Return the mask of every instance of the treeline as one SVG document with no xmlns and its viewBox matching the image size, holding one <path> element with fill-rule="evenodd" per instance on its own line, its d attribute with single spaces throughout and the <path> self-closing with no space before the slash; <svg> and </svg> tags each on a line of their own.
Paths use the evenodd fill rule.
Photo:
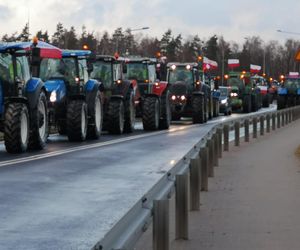
<svg viewBox="0 0 300 250">
<path fill-rule="evenodd" d="M 79 35 L 73 26 L 68 29 L 61 23 L 57 23 L 56 30 L 51 36 L 47 31 L 38 30 L 37 34 L 29 34 L 29 28 L 27 23 L 20 33 L 6 34 L 2 35 L 2 41 L 28 41 L 34 35 L 43 40 L 61 48 L 76 49 L 81 49 L 84 45 L 88 45 L 89 49 L 99 54 L 108 54 L 112 55 L 117 51 L 122 55 L 137 55 L 153 57 L 159 52 L 167 57 L 169 61 L 196 61 L 199 55 L 207 57 L 218 62 L 219 67 L 216 73 L 221 75 L 223 70 L 227 73 L 227 60 L 230 58 L 240 60 L 240 68 L 235 70 L 249 70 L 249 64 L 261 65 L 267 76 L 278 78 L 280 74 L 285 74 L 291 71 L 299 71 L 300 64 L 294 60 L 295 54 L 300 47 L 300 43 L 298 40 L 288 39 L 283 45 L 276 41 L 265 42 L 258 36 L 246 37 L 242 46 L 235 42 L 225 41 L 222 35 L 215 35 L 207 39 L 201 38 L 197 35 L 183 38 L 181 34 L 176 35 L 169 29 L 163 34 L 161 38 L 145 36 L 141 33 L 134 33 L 129 29 L 118 28 L 111 33 L 105 31 L 101 33 L 89 32 L 84 25 Z"/>
</svg>

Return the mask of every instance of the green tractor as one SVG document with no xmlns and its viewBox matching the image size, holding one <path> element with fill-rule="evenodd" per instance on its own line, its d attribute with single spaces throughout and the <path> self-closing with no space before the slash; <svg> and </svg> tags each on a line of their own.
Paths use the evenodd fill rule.
<svg viewBox="0 0 300 250">
<path fill-rule="evenodd" d="M 231 89 L 232 106 L 232 110 L 240 110 L 244 112 L 244 113 L 248 113 L 254 111 L 254 112 L 258 110 L 261 106 L 261 98 L 260 89 L 253 85 L 251 81 L 250 80 L 250 74 L 245 72 L 239 73 L 241 72 L 230 72 L 229 74 L 225 76 L 225 79 L 227 79 L 227 84 Z"/>
</svg>

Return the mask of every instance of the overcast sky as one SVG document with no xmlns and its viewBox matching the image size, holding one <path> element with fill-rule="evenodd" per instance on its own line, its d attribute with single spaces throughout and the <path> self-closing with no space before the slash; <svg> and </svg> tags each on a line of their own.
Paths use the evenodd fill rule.
<svg viewBox="0 0 300 250">
<path fill-rule="evenodd" d="M 30 32 L 34 34 L 40 29 L 47 30 L 52 35 L 58 22 L 62 22 L 66 28 L 75 27 L 78 33 L 80 33 L 82 25 L 86 26 L 88 31 L 101 32 L 108 30 L 111 34 L 116 27 L 133 28 L 148 26 L 151 28 L 142 32 L 146 35 L 160 37 L 169 28 L 176 34 L 180 33 L 185 37 L 198 34 L 202 38 L 207 38 L 215 34 L 224 36 L 227 41 L 243 42 L 244 37 L 258 35 L 266 41 L 271 40 L 277 40 L 281 42 L 288 38 L 300 39 L 300 37 L 276 32 L 277 29 L 289 31 L 300 32 L 300 17 L 299 13 L 300 7 L 300 0 L 294 0 L 217 0 L 211 1 L 197 0 L 86 0 L 0 0 L 0 35 L 7 33 L 20 32 L 29 18 L 30 22 Z"/>
</svg>

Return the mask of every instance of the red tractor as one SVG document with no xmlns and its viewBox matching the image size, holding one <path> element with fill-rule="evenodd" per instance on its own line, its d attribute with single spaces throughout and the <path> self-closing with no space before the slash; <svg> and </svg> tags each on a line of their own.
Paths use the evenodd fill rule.
<svg viewBox="0 0 300 250">
<path fill-rule="evenodd" d="M 170 95 L 167 82 L 157 79 L 156 69 L 157 59 L 149 58 L 133 57 L 135 58 L 126 58 L 126 74 L 125 78 L 137 82 L 138 90 L 140 94 L 135 101 L 137 105 L 137 115 L 142 117 L 143 126 L 144 130 L 168 129 L 170 125 L 171 118 L 170 99 Z"/>
</svg>

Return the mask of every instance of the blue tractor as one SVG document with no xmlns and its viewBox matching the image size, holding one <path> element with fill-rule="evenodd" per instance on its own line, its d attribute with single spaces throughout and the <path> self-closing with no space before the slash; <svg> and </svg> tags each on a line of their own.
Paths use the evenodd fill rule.
<svg viewBox="0 0 300 250">
<path fill-rule="evenodd" d="M 32 43 L 30 42 L 0 43 L 0 131 L 4 133 L 4 141 L 7 152 L 12 153 L 18 153 L 26 151 L 28 148 L 33 149 L 40 149 L 44 148 L 47 139 L 48 131 L 47 103 L 46 94 L 46 90 L 43 81 L 39 78 L 32 77 L 34 72 L 42 58 L 57 58 L 61 56 L 59 49 L 46 43 L 42 42 L 37 43 L 37 40 Z"/>
<path fill-rule="evenodd" d="M 42 60 L 39 71 L 39 76 L 44 80 L 48 98 L 49 118 L 49 125 L 57 128 L 60 134 L 67 134 L 69 141 L 83 141 L 87 138 L 92 139 L 98 139 L 101 134 L 103 117 L 101 91 L 103 91 L 103 85 L 96 80 L 90 79 L 89 74 L 92 70 L 91 65 L 87 62 L 91 52 L 87 50 L 62 50 L 62 59 L 58 60 L 52 59 L 46 59 Z"/>
</svg>

